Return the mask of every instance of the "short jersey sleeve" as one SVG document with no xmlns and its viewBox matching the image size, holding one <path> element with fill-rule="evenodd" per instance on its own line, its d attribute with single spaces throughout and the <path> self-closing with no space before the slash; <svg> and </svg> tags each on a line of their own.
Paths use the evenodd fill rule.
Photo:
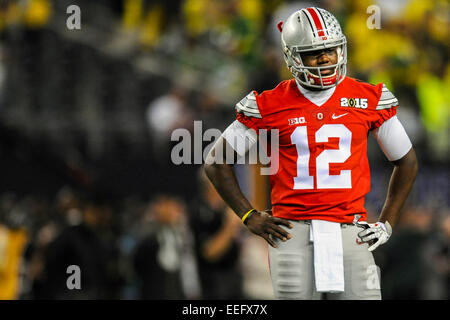
<svg viewBox="0 0 450 320">
<path fill-rule="evenodd" d="M 236 112 L 236 119 L 247 127 L 253 129 L 257 131 L 262 128 L 262 122 L 263 124 L 262 116 L 259 109 L 256 96 L 256 92 L 252 91 L 240 101 L 236 104 L 235 108 Z"/>
<path fill-rule="evenodd" d="M 371 124 L 371 130 L 378 128 L 386 121 L 396 115 L 396 110 L 398 106 L 398 101 L 392 92 L 390 92 L 388 88 L 383 84 L 380 97 L 376 106 L 375 111 L 375 115 L 376 115 Z"/>
</svg>

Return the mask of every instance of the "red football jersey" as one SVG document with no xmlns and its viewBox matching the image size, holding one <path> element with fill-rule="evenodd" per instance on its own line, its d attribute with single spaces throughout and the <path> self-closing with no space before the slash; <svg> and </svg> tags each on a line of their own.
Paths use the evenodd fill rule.
<svg viewBox="0 0 450 320">
<path fill-rule="evenodd" d="M 375 86 L 352 78 L 346 77 L 336 88 L 331 97 L 322 106 L 317 106 L 302 95 L 294 79 L 283 81 L 274 89 L 259 94 L 254 91 L 236 105 L 237 120 L 252 129 L 279 130 L 279 167 L 277 173 L 270 176 L 272 211 L 274 216 L 294 220 L 319 219 L 337 222 L 352 223 L 354 214 L 362 214 L 362 220 L 366 220 L 366 211 L 364 207 L 364 197 L 370 190 L 370 172 L 367 154 L 367 143 L 369 131 L 378 127 L 384 122 L 396 114 L 397 100 L 382 83 Z"/>
</svg>

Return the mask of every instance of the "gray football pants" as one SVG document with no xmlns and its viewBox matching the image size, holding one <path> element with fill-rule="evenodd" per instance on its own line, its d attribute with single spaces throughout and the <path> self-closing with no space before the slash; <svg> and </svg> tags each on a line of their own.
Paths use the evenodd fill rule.
<svg viewBox="0 0 450 320">
<path fill-rule="evenodd" d="M 356 244 L 357 233 L 364 229 L 348 224 L 341 224 L 344 264 L 345 291 L 341 293 L 317 293 L 315 286 L 314 261 L 314 249 L 313 244 L 310 240 L 310 222 L 290 220 L 295 227 L 291 229 L 281 226 L 291 233 L 292 238 L 286 241 L 276 240 L 277 248 L 269 247 L 269 263 L 275 299 L 301 299 L 305 300 L 318 299 L 341 300 L 377 300 L 381 299 L 379 268 L 375 264 L 373 255 L 368 249 L 368 244 Z"/>
</svg>

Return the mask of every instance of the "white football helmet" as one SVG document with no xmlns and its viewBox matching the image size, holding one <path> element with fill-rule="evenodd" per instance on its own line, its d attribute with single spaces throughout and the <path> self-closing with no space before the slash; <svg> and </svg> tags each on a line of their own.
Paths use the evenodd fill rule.
<svg viewBox="0 0 450 320">
<path fill-rule="evenodd" d="M 313 7 L 302 9 L 293 13 L 286 21 L 278 23 L 278 28 L 281 33 L 281 39 L 284 56 L 287 66 L 296 80 L 301 84 L 307 87 L 326 89 L 337 85 L 344 79 L 346 74 L 347 52 L 346 38 L 343 34 L 339 23 L 333 15 L 324 9 Z M 337 64 L 318 67 L 309 67 L 304 65 L 301 57 L 301 53 L 331 48 L 336 48 L 338 56 Z M 320 71 L 334 67 L 334 72 L 330 75 L 322 75 Z"/>
</svg>

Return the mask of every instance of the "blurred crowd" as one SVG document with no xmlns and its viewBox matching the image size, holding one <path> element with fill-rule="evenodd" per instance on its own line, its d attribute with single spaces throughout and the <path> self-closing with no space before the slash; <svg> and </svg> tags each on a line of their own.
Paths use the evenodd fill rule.
<svg viewBox="0 0 450 320">
<path fill-rule="evenodd" d="M 203 172 L 199 171 L 195 181 L 199 188 L 198 196 L 188 201 L 170 194 L 157 194 L 148 199 L 133 197 L 112 200 L 101 191 L 78 192 L 67 186 L 63 187 L 53 199 L 32 195 L 20 197 L 12 193 L 6 193 L 1 196 L 0 237 L 0 299 L 232 299 L 271 298 L 271 289 L 266 265 L 245 265 L 242 260 L 246 254 L 251 261 L 266 258 L 264 241 L 249 236 L 241 222 L 227 207 Z M 80 270 L 80 289 L 68 290 L 69 266 L 78 266 Z M 244 245 L 252 252 L 245 254 Z M 253 278 L 261 272 L 263 277 Z"/>
<path fill-rule="evenodd" d="M 398 115 L 415 146 L 419 162 L 419 174 L 399 225 L 390 241 L 375 251 L 375 258 L 381 269 L 382 294 L 385 299 L 449 299 L 450 256 L 448 250 L 450 236 L 449 157 L 450 70 L 449 63 L 450 4 L 445 0 L 366 0 L 360 1 L 208 0 L 0 0 L 0 163 L 3 169 L 0 185 L 0 299 L 68 299 L 72 298 L 153 299 L 209 299 L 272 298 L 265 243 L 250 235 L 236 217 L 232 215 L 199 171 L 199 165 L 173 165 L 170 160 L 173 129 L 184 128 L 194 135 L 194 121 L 202 121 L 202 129 L 216 128 L 222 131 L 234 120 L 234 104 L 251 90 L 261 91 L 273 88 L 279 81 L 290 78 L 282 57 L 277 23 L 299 8 L 314 5 L 329 10 L 338 18 L 348 41 L 348 75 L 373 83 L 384 82 L 400 101 Z M 367 199 L 369 214 L 374 220 L 383 203 L 391 167 L 371 138 L 368 149 L 372 172 L 372 190 Z M 80 265 L 83 290 L 67 290 L 68 265 Z M 81 29 L 69 30 L 66 21 L 75 13 L 66 9 L 71 5 L 80 6 Z M 375 11 L 367 9 L 373 5 L 380 9 L 380 25 L 374 28 L 367 21 Z M 249 177 L 238 174 L 246 189 L 250 189 Z"/>
</svg>

